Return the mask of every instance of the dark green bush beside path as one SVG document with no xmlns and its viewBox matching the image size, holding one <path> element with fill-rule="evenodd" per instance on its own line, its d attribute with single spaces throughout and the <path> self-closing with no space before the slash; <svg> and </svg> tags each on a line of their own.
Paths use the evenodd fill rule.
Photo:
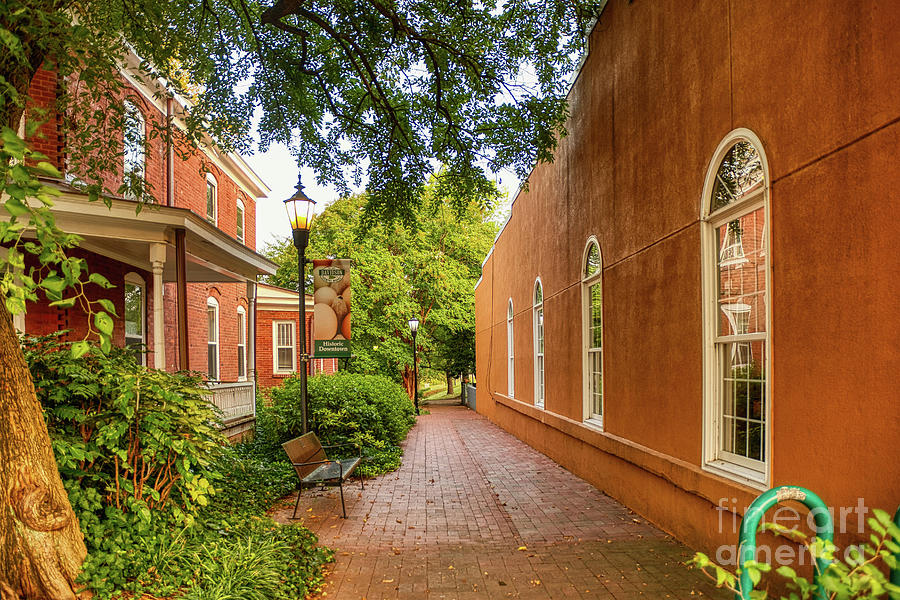
<svg viewBox="0 0 900 600">
<path fill-rule="evenodd" d="M 331 560 L 331 550 L 318 547 L 315 535 L 299 525 L 278 525 L 264 514 L 274 501 L 292 491 L 295 479 L 288 464 L 261 461 L 247 445 L 228 447 L 216 426 L 217 415 L 202 395 L 199 377 L 149 370 L 136 364 L 132 354 L 115 348 L 106 356 L 95 349 L 76 361 L 66 346 L 49 337 L 25 341 L 25 351 L 46 416 L 59 469 L 84 534 L 89 554 L 79 581 L 101 598 L 116 598 L 124 593 L 203 600 L 247 599 L 257 600 L 302 598 L 320 584 L 323 564 Z"/>
<path fill-rule="evenodd" d="M 376 476 L 399 468 L 402 452 L 399 446 L 415 422 L 414 410 L 409 398 L 401 386 L 384 376 L 347 373 L 338 373 L 331 375 L 321 375 L 310 378 L 308 382 L 308 410 L 311 430 L 315 431 L 324 446 L 349 443 L 362 445 L 365 459 L 359 468 L 364 476 Z M 256 456 L 272 460 L 285 460 L 280 444 L 300 435 L 302 431 L 299 378 L 288 378 L 282 386 L 271 390 L 271 404 L 258 406 L 257 438 L 253 445 Z M 355 449 L 347 448 L 346 453 L 352 453 Z"/>
</svg>

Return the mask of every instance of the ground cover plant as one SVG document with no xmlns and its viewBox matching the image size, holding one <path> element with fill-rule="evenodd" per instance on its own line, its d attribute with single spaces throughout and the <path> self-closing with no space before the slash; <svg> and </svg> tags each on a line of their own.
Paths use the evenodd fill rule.
<svg viewBox="0 0 900 600">
<path fill-rule="evenodd" d="M 801 546 L 812 559 L 824 559 L 830 563 L 823 573 L 818 573 L 818 585 L 797 573 L 794 568 L 784 565 L 774 568 L 765 562 L 747 561 L 735 574 L 718 565 L 705 554 L 699 552 L 686 564 L 700 569 L 720 587 L 724 587 L 741 597 L 759 600 L 778 597 L 782 600 L 849 600 L 900 599 L 900 586 L 890 581 L 885 574 L 886 569 L 900 569 L 900 528 L 884 510 L 874 509 L 873 516 L 867 520 L 871 532 L 868 543 L 863 543 L 840 552 L 833 543 L 775 523 L 761 523 L 761 530 L 772 532 Z M 774 573 L 781 580 L 776 582 L 787 590 L 787 595 L 773 596 L 766 590 L 740 590 L 740 576 L 743 571 L 747 572 L 754 587 L 762 580 L 764 574 Z"/>
<path fill-rule="evenodd" d="M 200 377 L 145 369 L 130 351 L 114 348 L 106 355 L 93 347 L 78 360 L 56 336 L 26 339 L 23 346 L 46 417 L 61 476 L 89 549 L 78 583 L 100 598 L 117 598 L 126 594 L 206 600 L 237 598 L 254 600 L 300 598 L 319 587 L 323 564 L 331 558 L 330 550 L 318 547 L 316 537 L 302 526 L 277 524 L 264 514 L 274 501 L 291 491 L 294 485 L 292 472 L 258 459 L 243 446 L 228 447 L 218 428 L 218 417 L 213 406 L 204 398 Z"/>
<path fill-rule="evenodd" d="M 399 468 L 402 452 L 399 445 L 415 422 L 413 406 L 403 387 L 384 376 L 349 373 L 338 373 L 329 375 L 318 375 L 308 380 L 308 407 L 310 426 L 324 445 L 345 444 L 357 444 L 361 446 L 365 458 L 358 470 L 365 476 L 376 476 Z M 267 446 L 257 451 L 263 456 L 285 459 L 279 444 L 302 434 L 299 378 L 288 378 L 282 386 L 270 390 L 271 405 L 262 409 L 264 414 L 260 424 L 261 432 Z M 355 450 L 349 447 L 346 453 L 351 453 Z"/>
</svg>

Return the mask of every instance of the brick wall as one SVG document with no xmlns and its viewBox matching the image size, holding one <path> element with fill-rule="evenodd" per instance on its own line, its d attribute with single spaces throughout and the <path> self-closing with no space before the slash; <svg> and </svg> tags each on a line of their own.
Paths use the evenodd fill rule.
<svg viewBox="0 0 900 600">
<path fill-rule="evenodd" d="M 89 271 L 103 274 L 115 287 L 110 289 L 105 289 L 93 284 L 85 285 L 85 292 L 88 298 L 93 301 L 103 298 L 113 301 L 117 315 L 114 319 L 113 343 L 120 346 L 124 345 L 125 340 L 124 321 L 124 295 L 125 275 L 130 272 L 138 274 L 146 284 L 146 318 L 144 324 L 146 344 L 149 350 L 153 348 L 153 335 L 150 316 L 153 309 L 153 297 L 152 274 L 148 272 L 97 254 L 76 249 L 69 255 L 86 259 Z M 88 316 L 78 305 L 69 309 L 61 309 L 49 306 L 49 301 L 40 294 L 40 302 L 28 303 L 25 320 L 26 332 L 35 335 L 45 335 L 61 330 L 71 330 L 63 339 L 74 341 L 83 339 L 88 331 Z M 38 266 L 30 256 L 26 257 L 28 266 Z M 152 352 L 148 357 L 147 364 L 152 365 Z"/>
<path fill-rule="evenodd" d="M 239 197 L 244 205 L 244 244 L 255 250 L 256 199 L 247 194 L 221 169 L 204 154 L 189 143 L 179 130 L 175 132 L 177 150 L 174 154 L 174 198 L 176 206 L 189 209 L 206 219 L 206 193 L 207 171 L 216 179 L 218 204 L 217 227 L 233 238 L 237 239 L 237 201 Z M 119 101 L 126 99 L 134 104 L 141 112 L 145 119 L 147 138 L 145 157 L 145 175 L 149 190 L 156 203 L 166 203 L 166 145 L 163 136 L 156 134 L 163 130 L 165 123 L 165 113 L 131 87 L 126 86 Z M 38 134 L 29 140 L 33 147 L 47 156 L 52 164 L 62 171 L 66 170 L 65 149 L 65 132 L 60 130 L 61 124 L 55 110 L 58 89 L 56 73 L 41 69 L 35 76 L 29 91 L 34 105 L 49 111 L 46 122 L 40 128 Z M 104 185 L 115 193 L 123 182 L 124 164 L 120 156 L 115 172 L 107 173 L 103 178 Z M 123 151 L 123 137 L 120 133 L 109 140 L 119 154 Z"/>
<path fill-rule="evenodd" d="M 188 337 L 189 366 L 191 370 L 208 373 L 208 325 L 207 304 L 208 298 L 215 298 L 219 306 L 219 380 L 229 382 L 237 381 L 238 375 L 238 306 L 243 307 L 247 316 L 246 324 L 249 328 L 249 305 L 246 295 L 246 285 L 241 283 L 220 283 L 208 284 L 194 283 L 187 285 Z M 166 357 L 167 369 L 171 371 L 178 370 L 179 362 L 177 343 L 177 322 L 176 285 L 168 282 L 165 286 L 164 303 L 165 307 Z M 250 335 L 247 331 L 247 353 L 249 357 Z"/>
</svg>

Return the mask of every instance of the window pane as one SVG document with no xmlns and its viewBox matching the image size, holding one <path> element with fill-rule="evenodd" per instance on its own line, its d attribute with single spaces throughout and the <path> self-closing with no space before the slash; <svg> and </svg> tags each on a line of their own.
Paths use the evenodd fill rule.
<svg viewBox="0 0 900 600">
<path fill-rule="evenodd" d="M 293 367 L 293 349 L 288 347 L 289 348 L 279 348 L 277 357 L 278 361 L 277 368 L 280 371 L 290 371 Z"/>
<path fill-rule="evenodd" d="M 237 207 L 237 238 L 243 242 L 244 236 L 244 211 L 240 204 Z"/>
<path fill-rule="evenodd" d="M 590 286 L 589 291 L 590 304 L 589 311 L 589 338 L 591 348 L 600 348 L 602 343 L 602 287 L 600 282 Z"/>
<path fill-rule="evenodd" d="M 210 220 L 214 219 L 215 214 L 216 186 L 211 182 L 207 182 L 207 216 Z"/>
<path fill-rule="evenodd" d="M 124 140 L 123 158 L 124 166 L 124 172 L 139 177 L 143 176 L 145 157 L 144 145 L 145 141 L 145 122 L 142 114 L 131 102 L 126 102 L 125 107 L 123 136 Z"/>
<path fill-rule="evenodd" d="M 716 234 L 720 250 L 718 265 L 718 289 L 720 312 L 718 335 L 732 335 L 738 333 L 757 333 L 766 331 L 766 255 L 764 246 L 765 222 L 765 208 L 760 208 L 726 224 L 717 227 Z M 731 235 L 734 240 L 735 234 L 729 233 L 736 229 L 740 230 L 740 258 L 735 251 L 729 251 L 728 258 L 723 260 L 722 246 Z M 741 318 L 747 320 L 739 323 L 735 320 L 737 313 L 742 313 Z"/>
<path fill-rule="evenodd" d="M 584 272 L 584 277 L 589 277 L 598 273 L 601 268 L 601 259 L 599 249 L 596 243 L 592 243 L 587 256 Z"/>
<path fill-rule="evenodd" d="M 766 345 L 764 340 L 746 343 L 729 343 L 719 344 L 722 351 L 723 406 L 722 437 L 724 451 L 755 460 L 764 460 L 764 448 L 766 417 L 765 397 Z M 751 353 L 759 358 L 754 359 L 750 358 Z M 741 364 L 741 359 L 747 362 Z"/>
<path fill-rule="evenodd" d="M 763 188 L 764 175 L 760 156 L 752 144 L 746 141 L 740 141 L 729 150 L 718 169 L 710 209 L 710 213 L 735 202 Z"/>
<path fill-rule="evenodd" d="M 212 306 L 208 306 L 208 343 L 216 343 L 218 338 L 217 313 L 216 307 Z"/>
<path fill-rule="evenodd" d="M 142 287 L 136 285 L 125 283 L 125 303 L 124 312 L 126 337 L 131 337 L 135 338 L 140 342 L 143 336 L 143 291 Z"/>
<path fill-rule="evenodd" d="M 213 380 L 218 379 L 217 367 L 218 363 L 217 359 L 218 351 L 216 344 L 208 344 L 208 377 Z"/>
<path fill-rule="evenodd" d="M 242 378 L 246 376 L 246 368 L 245 347 L 242 345 L 237 346 L 238 370 L 238 377 Z"/>
<path fill-rule="evenodd" d="M 246 313 L 237 312 L 238 320 L 238 344 L 246 344 Z"/>
<path fill-rule="evenodd" d="M 543 299 L 542 288 L 541 284 L 538 282 L 535 288 L 534 301 L 534 305 L 541 304 Z"/>
</svg>

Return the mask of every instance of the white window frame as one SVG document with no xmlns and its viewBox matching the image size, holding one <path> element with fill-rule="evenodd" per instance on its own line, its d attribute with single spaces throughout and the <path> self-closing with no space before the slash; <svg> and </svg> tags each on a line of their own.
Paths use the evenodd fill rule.
<svg viewBox="0 0 900 600">
<path fill-rule="evenodd" d="M 123 145 L 123 179 L 132 173 L 137 173 L 138 178 L 143 179 L 146 174 L 146 119 L 143 113 L 135 102 L 127 99 L 123 101 L 124 113 L 124 119 L 122 135 Z M 129 129 L 129 118 L 133 119 L 136 125 L 135 130 L 139 130 L 136 135 L 140 140 L 136 147 L 132 145 L 138 141 L 130 138 Z M 134 161 L 129 156 L 133 154 L 135 157 Z"/>
<path fill-rule="evenodd" d="M 125 313 L 124 298 L 125 286 L 134 286 L 141 289 L 141 304 L 140 313 L 141 335 L 140 343 L 142 348 L 139 354 L 139 364 L 146 365 L 147 326 L 147 284 L 143 277 L 134 272 L 129 272 L 124 275 L 123 298 L 123 310 L 122 314 L 123 322 L 123 326 L 125 326 Z M 128 341 L 126 336 L 126 347 Z"/>
<path fill-rule="evenodd" d="M 274 375 L 288 375 L 297 371 L 296 367 L 297 361 L 297 323 L 292 320 L 274 320 L 272 324 L 273 332 L 272 336 L 273 354 L 272 370 Z M 279 369 L 278 356 L 278 352 L 279 348 L 286 348 L 289 346 L 279 346 L 278 341 L 278 327 L 282 324 L 286 324 L 290 326 L 291 334 L 291 343 L 290 347 L 292 352 L 291 368 L 287 370 Z"/>
<path fill-rule="evenodd" d="M 208 297 L 207 302 L 207 332 L 208 336 L 207 347 L 207 376 L 210 381 L 221 381 L 220 338 L 220 313 L 218 301 L 212 297 Z M 215 340 L 209 339 L 209 331 L 208 322 L 210 309 L 212 308 L 215 316 Z M 215 348 L 215 374 L 210 372 L 209 350 L 211 346 Z"/>
<path fill-rule="evenodd" d="M 245 208 L 244 202 L 239 197 L 236 202 L 236 238 L 240 243 L 245 243 L 246 232 L 245 229 L 246 225 Z M 240 228 L 237 227 L 239 223 Z"/>
<path fill-rule="evenodd" d="M 206 178 L 206 193 L 204 197 L 206 201 L 206 219 L 214 225 L 218 226 L 218 184 L 216 178 L 211 173 L 207 173 Z M 209 191 L 211 185 L 212 187 L 212 215 L 209 211 Z"/>
<path fill-rule="evenodd" d="M 508 382 L 507 391 L 510 398 L 514 397 L 515 366 L 514 331 L 514 311 L 512 298 L 508 302 L 507 325 L 507 372 Z"/>
<path fill-rule="evenodd" d="M 544 409 L 546 402 L 546 381 L 545 354 L 546 344 L 544 323 L 545 319 L 544 304 L 545 296 L 540 276 L 535 281 L 532 295 L 533 305 L 532 313 L 533 317 L 532 321 L 534 358 L 534 405 L 538 408 Z M 540 288 L 541 294 L 541 301 L 537 302 L 537 292 Z"/>
<path fill-rule="evenodd" d="M 718 265 L 722 249 L 717 243 L 716 229 L 742 216 L 763 208 L 765 221 L 762 243 L 765 249 L 770 248 L 770 173 L 762 142 L 750 129 L 740 128 L 728 134 L 719 145 L 710 162 L 703 190 L 701 205 L 701 249 L 703 316 L 703 408 L 704 420 L 702 465 L 703 469 L 759 489 L 767 489 L 771 483 L 773 414 L 772 407 L 772 368 L 773 354 L 771 262 L 766 255 L 765 274 L 766 332 L 762 333 L 722 336 L 718 335 L 718 323 L 720 318 Z M 720 371 L 725 338 L 730 342 L 750 342 L 761 340 L 765 341 L 765 434 L 761 440 L 764 460 L 760 461 L 732 454 L 721 449 L 721 436 L 722 410 L 724 388 Z M 764 183 L 762 187 L 739 201 L 711 212 L 711 201 L 720 164 L 733 145 L 742 141 L 749 142 L 759 154 L 763 171 Z"/>
<path fill-rule="evenodd" d="M 237 381 L 247 381 L 247 313 L 243 306 L 237 306 L 237 315 L 238 335 L 236 347 L 237 349 L 237 360 L 238 370 Z M 243 349 L 243 362 L 241 359 L 241 349 Z"/>
<path fill-rule="evenodd" d="M 582 359 L 583 389 L 583 420 L 588 424 L 602 428 L 605 397 L 604 393 L 603 370 L 603 330 L 602 307 L 601 303 L 601 324 L 600 329 L 601 343 L 599 348 L 592 348 L 591 323 L 591 306 L 590 288 L 595 285 L 600 285 L 602 299 L 603 272 L 602 263 L 602 250 L 595 236 L 591 236 L 586 244 L 581 265 L 582 281 Z M 600 388 L 601 408 L 599 413 L 593 412 L 592 364 L 591 353 L 600 353 L 600 365 L 601 384 Z M 597 248 L 600 258 L 600 267 L 596 274 L 589 275 L 585 274 L 590 251 L 593 246 Z"/>
</svg>

